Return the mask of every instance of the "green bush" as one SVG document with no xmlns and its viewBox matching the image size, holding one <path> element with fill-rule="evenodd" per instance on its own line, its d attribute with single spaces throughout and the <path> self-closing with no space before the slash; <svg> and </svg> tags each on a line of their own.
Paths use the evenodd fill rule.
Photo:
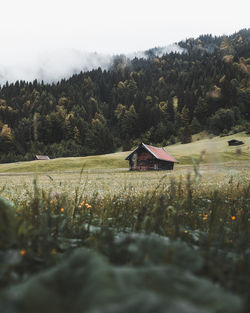
<svg viewBox="0 0 250 313">
<path fill-rule="evenodd" d="M 227 132 L 231 130 L 235 123 L 235 118 L 234 111 L 230 109 L 219 109 L 216 113 L 209 118 L 209 131 L 217 135 L 223 132 L 227 133 Z"/>
</svg>

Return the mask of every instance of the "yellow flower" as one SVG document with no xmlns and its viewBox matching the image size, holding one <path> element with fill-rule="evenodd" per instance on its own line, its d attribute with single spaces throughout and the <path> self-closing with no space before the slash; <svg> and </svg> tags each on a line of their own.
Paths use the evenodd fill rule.
<svg viewBox="0 0 250 313">
<path fill-rule="evenodd" d="M 64 208 L 61 208 L 60 211 L 63 212 L 64 212 Z"/>
<path fill-rule="evenodd" d="M 22 256 L 26 255 L 27 251 L 25 249 L 21 249 L 20 252 L 21 257 Z"/>
<path fill-rule="evenodd" d="M 236 217 L 234 216 L 231 217 L 232 220 L 236 220 Z"/>
<path fill-rule="evenodd" d="M 57 252 L 56 249 L 52 249 L 51 252 L 52 255 L 56 255 Z"/>
</svg>

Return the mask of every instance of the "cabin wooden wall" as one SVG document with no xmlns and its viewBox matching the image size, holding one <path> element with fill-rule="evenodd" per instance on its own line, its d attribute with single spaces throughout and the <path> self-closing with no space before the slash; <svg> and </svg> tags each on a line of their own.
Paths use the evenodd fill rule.
<svg viewBox="0 0 250 313">
<path fill-rule="evenodd" d="M 164 161 L 158 160 L 159 164 L 158 163 L 159 170 L 173 170 L 174 164 L 173 162 Z"/>
<path fill-rule="evenodd" d="M 132 156 L 129 161 L 130 166 L 130 170 L 137 170 L 141 171 L 152 170 L 172 170 L 173 168 L 174 163 L 173 162 L 163 161 L 157 159 L 150 153 L 145 149 L 143 148 L 139 148 L 135 153 L 137 154 L 133 156 Z"/>
</svg>

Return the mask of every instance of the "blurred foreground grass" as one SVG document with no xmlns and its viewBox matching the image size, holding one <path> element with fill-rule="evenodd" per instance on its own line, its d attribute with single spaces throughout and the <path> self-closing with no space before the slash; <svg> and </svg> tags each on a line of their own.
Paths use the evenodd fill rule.
<svg viewBox="0 0 250 313">
<path fill-rule="evenodd" d="M 43 175 L 37 176 L 1 176 L 0 221 L 0 312 L 22 313 L 47 312 L 60 313 L 73 312 L 153 312 L 199 313 L 224 312 L 249 312 L 250 257 L 249 234 L 250 187 L 249 178 L 249 163 L 236 163 L 194 166 L 194 171 L 188 166 L 181 167 L 174 172 L 134 173 L 119 171 L 86 172 Z"/>
</svg>

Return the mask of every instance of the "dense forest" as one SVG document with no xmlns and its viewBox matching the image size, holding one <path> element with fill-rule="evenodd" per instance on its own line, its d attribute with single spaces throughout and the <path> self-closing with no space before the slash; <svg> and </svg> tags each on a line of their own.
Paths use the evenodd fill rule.
<svg viewBox="0 0 250 313">
<path fill-rule="evenodd" d="M 117 56 L 109 70 L 98 69 L 74 75 L 68 80 L 64 79 L 57 83 L 47 84 L 42 81 L 7 83 L 0 87 L 0 162 L 8 162 L 33 159 L 35 154 L 45 154 L 51 157 L 80 156 L 113 152 L 119 149 L 128 150 L 141 141 L 151 144 L 168 145 L 178 141 L 184 143 L 190 142 L 193 134 L 205 130 L 215 135 L 233 133 L 250 129 L 250 29 L 244 29 L 230 36 L 213 37 L 212 35 L 203 35 L 195 39 L 191 38 L 178 43 L 184 52 L 165 54 L 161 57 L 157 56 L 157 48 L 147 51 L 147 58 L 135 58 L 131 61 L 124 56 Z"/>
</svg>

